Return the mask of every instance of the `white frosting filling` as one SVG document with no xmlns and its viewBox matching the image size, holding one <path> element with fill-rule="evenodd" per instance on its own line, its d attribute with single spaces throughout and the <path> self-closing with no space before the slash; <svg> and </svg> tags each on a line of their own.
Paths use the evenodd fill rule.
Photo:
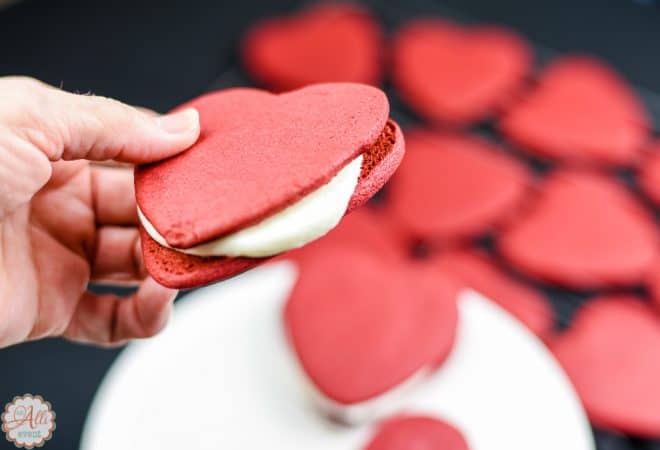
<svg viewBox="0 0 660 450">
<path fill-rule="evenodd" d="M 267 257 L 292 249 L 300 247 L 324 235 L 336 226 L 344 215 L 357 184 L 361 168 L 362 154 L 337 173 L 332 180 L 281 211 L 254 225 L 217 239 L 186 249 L 174 248 L 168 245 L 166 241 L 138 208 L 138 215 L 142 225 L 151 238 L 163 246 L 188 254 L 201 256 L 256 257 Z"/>
</svg>

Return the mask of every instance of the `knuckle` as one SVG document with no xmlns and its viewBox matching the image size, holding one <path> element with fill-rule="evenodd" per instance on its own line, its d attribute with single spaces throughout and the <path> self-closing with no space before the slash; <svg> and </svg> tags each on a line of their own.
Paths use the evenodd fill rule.
<svg viewBox="0 0 660 450">
<path fill-rule="evenodd" d="M 99 147 L 103 146 L 104 137 L 102 131 L 104 126 L 103 121 L 100 117 L 95 114 L 88 114 L 84 113 L 82 114 L 71 115 L 68 119 L 68 126 L 64 127 L 65 129 L 67 144 L 62 155 L 62 159 L 68 160 L 85 157 L 90 157 Z M 76 130 L 75 134 L 70 130 Z"/>
<path fill-rule="evenodd" d="M 133 108 L 116 100 L 99 96 L 88 96 L 84 100 L 87 104 L 86 108 L 89 113 L 79 117 L 79 127 L 86 131 L 79 134 L 79 141 L 73 147 L 85 150 L 87 158 L 97 160 L 115 158 L 123 152 L 128 144 L 127 137 L 133 135 L 133 131 L 138 124 L 139 118 Z"/>
</svg>

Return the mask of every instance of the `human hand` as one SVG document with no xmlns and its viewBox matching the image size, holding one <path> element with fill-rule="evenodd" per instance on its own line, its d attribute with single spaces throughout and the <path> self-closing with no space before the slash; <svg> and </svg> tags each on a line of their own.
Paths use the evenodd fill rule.
<svg viewBox="0 0 660 450">
<path fill-rule="evenodd" d="M 130 163 L 143 163 L 162 159 L 188 148 L 199 137 L 199 117 L 194 109 L 163 116 L 154 115 L 107 98 L 67 93 L 29 78 L 8 77 L 0 79 L 0 347 L 28 340 L 61 335 L 73 340 L 98 344 L 120 344 L 132 338 L 152 336 L 165 325 L 176 292 L 159 285 L 147 276 L 141 261 L 132 170 L 128 168 L 101 167 L 88 162 L 111 160 Z M 86 289 L 89 282 L 140 283 L 134 294 L 124 298 L 112 295 L 96 295 Z"/>
</svg>

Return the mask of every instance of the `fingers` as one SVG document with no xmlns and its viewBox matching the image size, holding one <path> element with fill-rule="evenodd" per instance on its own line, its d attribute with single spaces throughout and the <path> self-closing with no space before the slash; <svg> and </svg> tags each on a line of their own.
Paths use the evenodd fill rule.
<svg viewBox="0 0 660 450">
<path fill-rule="evenodd" d="M 91 178 L 93 203 L 96 222 L 102 226 L 97 228 L 95 250 L 90 262 L 92 270 L 91 277 L 94 282 L 101 283 L 132 283 L 144 279 L 147 275 L 143 262 L 138 230 L 134 226 L 125 228 L 125 225 L 136 225 L 138 221 L 135 202 L 133 176 L 132 171 L 117 168 L 93 167 Z"/>
<path fill-rule="evenodd" d="M 12 108 L 0 108 L 0 117 L 25 139 L 41 151 L 52 161 L 59 160 L 86 159 L 100 161 L 111 159 L 125 162 L 142 163 L 159 160 L 173 155 L 189 147 L 197 140 L 200 130 L 198 112 L 191 108 L 163 116 L 155 115 L 111 99 L 98 96 L 73 94 L 46 85 L 35 80 L 23 78 L 0 79 L 0 96 L 12 104 Z"/>
<path fill-rule="evenodd" d="M 147 278 L 135 293 L 124 298 L 113 295 L 98 295 L 88 292 L 83 295 L 68 327 L 64 333 L 64 337 L 81 342 L 104 345 L 118 345 L 135 338 L 146 338 L 154 335 L 163 329 L 169 318 L 176 292 L 159 285 L 151 278 Z"/>
<path fill-rule="evenodd" d="M 62 159 L 77 159 L 102 160 L 113 159 L 124 162 L 142 163 L 160 160 L 173 155 L 191 146 L 199 137 L 199 117 L 196 110 L 188 109 L 164 116 L 151 116 L 143 112 L 114 100 L 95 96 L 82 96 L 59 91 L 57 94 L 59 109 L 72 105 L 65 117 L 68 141 L 64 141 Z"/>
<path fill-rule="evenodd" d="M 133 228 L 105 226 L 98 229 L 97 233 L 95 251 L 91 263 L 91 278 L 94 282 L 107 283 L 129 283 L 141 281 L 146 278 L 147 274 L 142 259 L 138 230 Z"/>
<path fill-rule="evenodd" d="M 138 222 L 134 190 L 133 171 L 120 168 L 98 167 L 91 167 L 91 175 L 92 199 L 97 223 L 105 225 L 136 225 Z"/>
</svg>

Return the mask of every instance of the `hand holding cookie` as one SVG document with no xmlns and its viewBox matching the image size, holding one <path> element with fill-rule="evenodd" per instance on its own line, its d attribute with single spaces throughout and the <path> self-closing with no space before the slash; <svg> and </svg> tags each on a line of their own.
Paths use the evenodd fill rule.
<svg viewBox="0 0 660 450">
<path fill-rule="evenodd" d="M 41 337 L 61 335 L 74 340 L 104 344 L 120 343 L 131 338 L 151 336 L 165 325 L 175 292 L 156 284 L 145 272 L 138 243 L 137 219 L 132 174 L 130 169 L 93 166 L 88 161 L 113 160 L 136 164 L 163 159 L 187 148 L 197 140 L 199 133 L 198 113 L 190 109 L 166 116 L 154 115 L 110 99 L 95 96 L 70 94 L 29 78 L 8 77 L 0 80 L 0 347 Z M 138 291 L 126 298 L 109 295 L 97 295 L 87 290 L 88 283 L 98 281 L 139 284 Z"/>
</svg>

